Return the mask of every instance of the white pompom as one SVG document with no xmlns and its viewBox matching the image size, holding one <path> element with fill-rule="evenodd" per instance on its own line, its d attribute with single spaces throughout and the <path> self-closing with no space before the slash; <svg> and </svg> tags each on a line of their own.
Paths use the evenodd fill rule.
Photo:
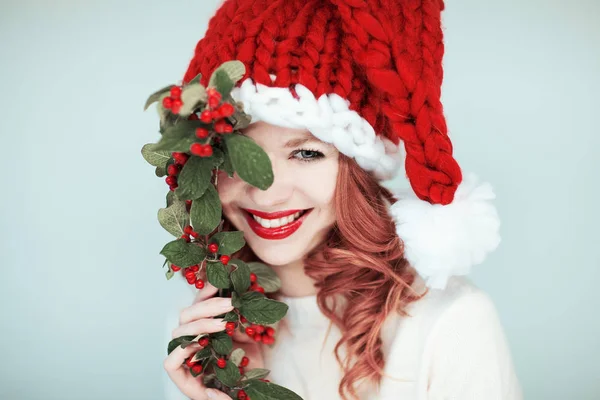
<svg viewBox="0 0 600 400">
<path fill-rule="evenodd" d="M 396 193 L 397 202 L 390 207 L 390 212 L 396 225 L 396 232 L 405 244 L 405 256 L 410 263 L 426 281 L 429 288 L 444 289 L 450 276 L 468 274 L 472 266 L 481 263 L 489 253 L 496 249 L 501 240 L 499 233 L 500 221 L 495 207 L 492 202 L 495 197 L 492 187 L 489 183 L 479 183 L 475 174 L 469 174 L 457 188 L 453 202 L 448 205 L 431 204 L 418 198 L 413 192 L 409 191 Z"/>
</svg>

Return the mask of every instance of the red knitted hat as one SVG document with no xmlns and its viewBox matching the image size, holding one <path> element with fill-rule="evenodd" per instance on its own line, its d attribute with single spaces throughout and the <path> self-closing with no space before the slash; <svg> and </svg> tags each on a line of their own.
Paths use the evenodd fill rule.
<svg viewBox="0 0 600 400">
<path fill-rule="evenodd" d="M 390 179 L 404 167 L 414 193 L 397 193 L 398 201 L 389 208 L 399 236 L 404 241 L 406 257 L 431 287 L 442 288 L 450 275 L 465 274 L 499 244 L 499 220 L 491 200 L 495 197 L 490 184 L 479 184 L 475 175 L 468 175 L 464 181 L 459 165 L 454 158 L 440 99 L 443 73 L 442 62 L 444 48 L 440 17 L 444 4 L 442 0 L 225 0 L 210 22 L 205 37 L 198 42 L 194 56 L 184 77 L 185 83 L 202 72 L 202 84 L 206 85 L 213 70 L 225 61 L 238 60 L 246 65 L 246 74 L 231 93 L 234 99 L 243 103 L 253 122 L 264 121 L 278 126 L 307 129 L 319 139 L 335 145 L 340 152 L 356 160 L 359 165 L 381 179 Z"/>
</svg>

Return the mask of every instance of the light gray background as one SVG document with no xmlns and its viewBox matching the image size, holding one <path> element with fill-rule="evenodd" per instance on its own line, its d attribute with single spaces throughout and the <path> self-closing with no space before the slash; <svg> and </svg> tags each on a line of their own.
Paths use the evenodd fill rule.
<svg viewBox="0 0 600 400">
<path fill-rule="evenodd" d="M 0 399 L 80 400 L 161 399 L 165 349 L 163 319 L 172 302 L 176 286 L 164 279 L 159 251 L 169 238 L 156 221 L 156 210 L 164 204 L 165 186 L 140 156 L 141 145 L 158 139 L 155 111 L 141 112 L 148 93 L 180 79 L 218 1 L 214 0 L 158 1 L 64 1 L 2 0 L 0 8 L 0 126 L 2 149 L 0 266 L 1 333 L 0 350 Z M 600 138 L 594 116 L 598 113 L 600 85 L 600 1 L 508 0 L 504 1 L 448 0 L 444 18 L 447 49 L 443 98 L 456 156 L 465 171 L 474 171 L 495 186 L 502 221 L 502 247 L 472 274 L 476 283 L 490 293 L 497 306 L 511 346 L 516 367 L 527 399 L 600 399 L 598 356 L 600 337 L 598 282 L 600 278 L 598 188 Z"/>
</svg>

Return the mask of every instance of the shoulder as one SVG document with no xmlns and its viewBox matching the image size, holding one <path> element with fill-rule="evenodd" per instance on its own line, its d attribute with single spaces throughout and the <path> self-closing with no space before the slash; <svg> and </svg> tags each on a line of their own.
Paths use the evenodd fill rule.
<svg viewBox="0 0 600 400">
<path fill-rule="evenodd" d="M 513 365 L 510 349 L 496 308 L 489 295 L 477 287 L 466 277 L 456 277 L 451 279 L 444 290 L 431 290 L 420 300 L 414 303 L 411 314 L 420 322 L 423 334 L 422 338 L 421 371 L 427 378 L 430 398 L 471 398 L 502 399 L 520 399 L 522 395 Z"/>
</svg>

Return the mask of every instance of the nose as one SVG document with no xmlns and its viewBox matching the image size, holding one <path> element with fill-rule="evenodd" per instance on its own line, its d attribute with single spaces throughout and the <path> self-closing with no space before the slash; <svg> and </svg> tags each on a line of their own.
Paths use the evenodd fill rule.
<svg viewBox="0 0 600 400">
<path fill-rule="evenodd" d="M 294 192 L 294 180 L 291 171 L 287 169 L 285 160 L 277 161 L 269 154 L 272 166 L 274 178 L 272 185 L 267 190 L 262 190 L 247 183 L 247 194 L 257 209 L 265 211 L 274 211 L 279 210 L 283 207 L 289 205 Z"/>
</svg>

